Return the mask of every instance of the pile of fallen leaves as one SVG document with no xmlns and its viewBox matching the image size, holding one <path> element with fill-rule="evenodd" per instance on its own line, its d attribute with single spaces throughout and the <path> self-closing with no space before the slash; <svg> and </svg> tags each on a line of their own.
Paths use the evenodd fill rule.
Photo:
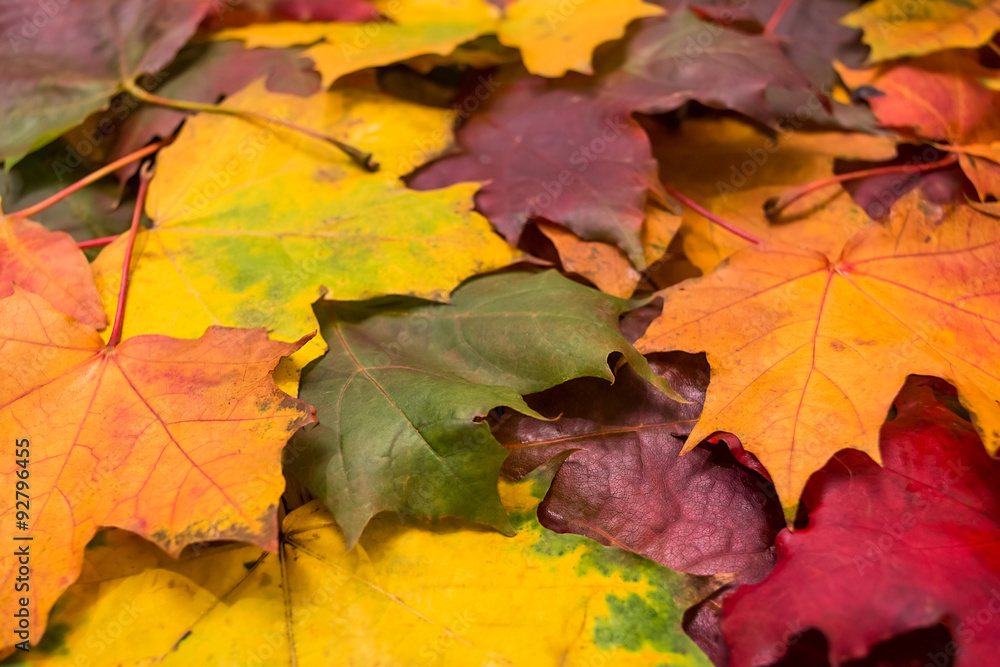
<svg viewBox="0 0 1000 667">
<path fill-rule="evenodd" d="M 1000 380 L 1000 12 L 995 0 L 380 0 L 0 0 L 0 186 L 0 428 L 7 443 L 0 465 L 3 656 L 10 662 L 67 665 L 763 665 L 981 666 L 995 664 L 1000 635 Z"/>
</svg>

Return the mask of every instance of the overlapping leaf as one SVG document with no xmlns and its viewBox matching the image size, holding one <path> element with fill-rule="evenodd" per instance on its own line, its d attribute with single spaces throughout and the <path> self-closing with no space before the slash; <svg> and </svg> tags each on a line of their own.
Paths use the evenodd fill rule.
<svg viewBox="0 0 1000 667">
<path fill-rule="evenodd" d="M 462 516 L 509 531 L 510 527 L 494 487 L 505 452 L 481 421 L 494 406 L 504 405 L 535 416 L 519 397 L 583 375 L 613 380 L 606 357 L 617 351 L 641 374 L 672 394 L 667 384 L 652 374 L 645 360 L 618 331 L 618 316 L 638 304 L 605 295 L 564 278 L 554 271 L 541 274 L 510 273 L 476 279 L 453 293 L 453 305 L 373 304 L 334 303 L 317 307 L 321 328 L 331 351 L 303 374 L 302 398 L 317 406 L 321 424 L 296 436 L 290 468 L 333 512 L 352 546 L 371 516 L 390 509 L 417 517 Z"/>
<path fill-rule="evenodd" d="M 54 310 L 41 298 L 19 289 L 0 303 L 0 429 L 12 439 L 29 440 L 29 455 L 15 459 L 13 450 L 0 467 L 12 501 L 16 482 L 23 481 L 24 505 L 5 504 L 0 523 L 0 536 L 10 545 L 15 535 L 30 535 L 30 634 L 37 643 L 52 603 L 78 576 L 86 545 L 100 526 L 120 526 L 152 540 L 175 556 L 187 544 L 212 539 L 241 539 L 271 550 L 277 545 L 276 504 L 284 486 L 279 454 L 291 433 L 313 419 L 307 405 L 279 391 L 269 375 L 281 357 L 289 355 L 302 344 L 270 341 L 263 330 L 210 329 L 194 341 L 155 336 L 136 337 L 109 348 L 95 331 Z M 12 547 L 0 559 L 4 591 L 0 597 L 4 609 L 14 609 L 20 594 L 14 590 L 18 559 Z M 7 614 L 4 624 L 6 641 L 12 643 L 18 620 Z M 26 522 L 22 532 L 15 529 L 15 519 Z"/>
<path fill-rule="evenodd" d="M 89 265 L 71 237 L 63 232 L 49 232 L 41 225 L 30 220 L 0 215 L 0 299 L 12 295 L 16 285 L 41 296 L 56 308 L 83 323 L 98 328 L 102 328 L 108 323 L 94 283 Z"/>
<path fill-rule="evenodd" d="M 1000 480 L 1000 463 L 986 453 L 972 425 L 952 412 L 932 392 L 936 382 L 929 378 L 910 379 L 895 402 L 897 416 L 881 428 L 882 468 L 860 452 L 842 452 L 810 480 L 804 497 L 810 510 L 808 527 L 778 536 L 778 569 L 763 583 L 738 590 L 725 601 L 723 630 L 732 647 L 734 667 L 771 664 L 783 651 L 790 623 L 799 631 L 813 627 L 825 633 L 832 662 L 862 657 L 880 640 L 940 622 L 948 624 L 953 639 L 948 652 L 933 653 L 935 662 L 963 667 L 992 664 L 1000 634 L 996 620 L 1000 605 L 1000 506 L 997 491 Z"/>
<path fill-rule="evenodd" d="M 640 275 L 617 248 L 604 243 L 583 241 L 572 233 L 556 225 L 545 223 L 538 223 L 538 229 L 554 244 L 564 270 L 582 276 L 606 293 L 624 298 L 630 298 L 640 279 Z"/>
<path fill-rule="evenodd" d="M 858 31 L 839 23 L 839 19 L 858 6 L 854 0 L 813 0 L 805 2 L 783 3 L 779 0 L 766 0 L 757 2 L 736 4 L 724 0 L 718 3 L 723 11 L 730 10 L 730 22 L 736 22 L 740 18 L 734 10 L 745 8 L 762 28 L 772 22 L 778 10 L 783 12 L 771 29 L 771 34 L 778 42 L 788 57 L 809 80 L 817 90 L 829 95 L 836 80 L 836 74 L 831 63 L 835 61 L 853 66 L 862 64 L 868 52 L 860 42 Z M 709 3 L 697 2 L 699 6 Z"/>
<path fill-rule="evenodd" d="M 875 120 L 864 106 L 852 103 L 838 94 L 838 80 L 833 64 L 839 62 L 852 67 L 862 67 L 869 50 L 860 42 L 860 31 L 839 24 L 838 19 L 858 5 L 854 0 L 811 0 L 807 2 L 783 2 L 779 0 L 761 0 L 753 2 L 733 2 L 729 0 L 657 0 L 659 4 L 673 11 L 690 8 L 701 18 L 710 22 L 685 45 L 683 62 L 713 49 L 712 41 L 723 32 L 719 26 L 728 28 L 732 34 L 743 34 L 755 48 L 748 54 L 755 54 L 761 43 L 770 42 L 769 57 L 783 54 L 808 82 L 809 86 L 771 86 L 765 92 L 766 102 L 778 126 L 784 129 L 799 128 L 805 120 L 814 125 L 838 127 L 867 131 L 875 130 Z M 704 68 L 718 67 L 726 61 L 703 63 Z M 730 75 L 726 69 L 720 69 L 715 79 Z M 753 67 L 752 55 L 746 67 Z"/>
<path fill-rule="evenodd" d="M 602 95 L 618 108 L 654 114 L 670 111 L 693 99 L 712 107 L 738 111 L 766 123 L 777 124 L 777 116 L 768 101 L 768 90 L 808 91 L 809 82 L 787 58 L 776 42 L 697 18 L 692 11 L 678 10 L 663 19 L 646 20 L 627 43 L 625 60 L 604 78 Z"/>
<path fill-rule="evenodd" d="M 507 5 L 503 22 L 499 25 L 498 36 L 501 42 L 520 49 L 525 66 L 529 72 L 546 77 L 559 77 L 571 71 L 592 74 L 591 55 L 597 45 L 622 37 L 629 22 L 639 18 L 661 14 L 663 9 L 639 0 L 578 0 L 572 3 L 561 0 L 517 0 Z"/>
<path fill-rule="evenodd" d="M 488 181 L 476 195 L 477 206 L 512 243 L 516 243 L 527 220 L 535 216 L 563 224 L 585 240 L 608 242 L 623 249 L 636 267 L 645 267 L 640 235 L 648 189 L 657 188 L 648 138 L 628 114 L 598 105 L 590 95 L 570 89 L 548 87 L 544 80 L 529 78 L 502 85 L 479 114 L 462 127 L 457 136 L 464 153 L 437 161 L 417 174 L 410 183 L 415 188 L 428 189 L 468 180 Z"/>
<path fill-rule="evenodd" d="M 844 24 L 863 29 L 865 42 L 871 47 L 871 61 L 875 62 L 909 56 L 919 56 L 947 49 L 975 48 L 987 44 L 1000 29 L 1000 4 L 995 0 L 963 0 L 959 2 L 924 2 L 911 5 L 898 3 L 894 0 L 873 0 L 842 19 Z"/>
<path fill-rule="evenodd" d="M 333 299 L 360 299 L 395 293 L 442 299 L 465 277 L 508 264 L 513 252 L 471 208 L 474 183 L 421 194 L 402 188 L 395 176 L 412 168 L 411 159 L 427 159 L 449 143 L 452 114 L 352 89 L 304 98 L 267 93 L 260 81 L 226 101 L 227 108 L 250 108 L 334 135 L 342 141 L 373 152 L 382 166 L 379 173 L 367 173 L 330 145 L 296 133 L 226 117 L 200 115 L 187 123 L 175 143 L 161 152 L 146 208 L 154 226 L 138 235 L 125 323 L 126 335 L 156 332 L 179 336 L 196 335 L 210 325 L 266 327 L 277 337 L 293 341 L 318 329 L 310 304 L 324 294 Z M 93 265 L 105 308 L 114 310 L 125 246 L 124 237 L 104 250 Z M 323 352 L 321 340 L 306 345 L 295 358 L 300 366 Z"/>
<path fill-rule="evenodd" d="M 774 138 L 737 119 L 693 119 L 685 122 L 681 129 L 672 131 L 656 128 L 651 130 L 662 180 L 720 218 L 740 229 L 760 237 L 784 242 L 817 246 L 827 243 L 837 246 L 871 222 L 836 186 L 821 191 L 794 206 L 779 224 L 770 224 L 764 216 L 764 204 L 794 187 L 832 176 L 834 160 L 839 158 L 886 160 L 896 155 L 895 143 L 889 138 L 842 132 L 789 132 Z M 689 207 L 684 207 L 682 232 L 685 255 L 706 274 L 737 250 L 750 247 L 750 243 L 709 221 Z"/>
<path fill-rule="evenodd" d="M 956 384 L 991 452 L 1000 447 L 1000 406 L 991 398 L 1000 395 L 1000 362 L 993 350 L 1000 333 L 1000 272 L 1000 226 L 995 219 L 967 207 L 951 209 L 930 205 L 913 193 L 896 205 L 888 225 L 865 228 L 843 246 L 818 250 L 771 242 L 730 256 L 728 263 L 702 279 L 664 290 L 664 311 L 637 344 L 640 351 L 706 351 L 713 372 L 702 416 L 687 442 L 689 449 L 717 429 L 731 432 L 767 467 L 785 507 L 794 507 L 808 476 L 840 448 L 851 447 L 877 458 L 877 434 L 897 389 L 909 373 L 936 375 Z"/>
<path fill-rule="evenodd" d="M 785 521 L 775 497 L 766 495 L 767 484 L 762 477 L 740 466 L 722 444 L 700 446 L 683 457 L 678 456 L 684 440 L 698 418 L 708 378 L 704 361 L 684 354 L 650 360 L 652 368 L 691 402 L 684 404 L 669 399 L 625 366 L 618 371 L 613 385 L 591 378 L 578 379 L 525 399 L 533 409 L 555 420 L 544 421 L 516 414 L 505 414 L 493 434 L 511 452 L 502 469 L 515 479 L 561 453 L 568 453 L 538 511 L 541 524 L 560 533 L 580 533 L 603 543 L 631 550 L 676 570 L 698 574 L 737 573 L 741 581 L 758 581 L 771 571 L 775 559 L 770 547 Z"/>
<path fill-rule="evenodd" d="M 841 75 L 850 87 L 864 92 L 874 112 L 882 124 L 907 130 L 920 139 L 948 143 L 943 148 L 959 153 L 961 166 L 982 198 L 1000 195 L 1000 92 L 985 87 L 981 81 L 997 76 L 997 71 L 983 67 L 972 54 L 965 52 L 946 52 L 923 58 L 864 71 L 841 70 Z"/>
<path fill-rule="evenodd" d="M 165 66 L 192 35 L 210 3 L 206 0 L 83 0 L 45 5 L 6 0 L 0 6 L 0 29 L 7 45 L 0 53 L 0 68 L 4 73 L 0 86 L 0 159 L 15 163 L 29 152 L 47 143 L 108 104 L 109 98 L 142 74 L 155 72 Z"/>
<path fill-rule="evenodd" d="M 265 77 L 268 90 L 305 96 L 317 92 L 319 88 L 319 78 L 309 59 L 301 57 L 301 49 L 247 49 L 237 42 L 207 42 L 186 47 L 159 78 L 162 82 L 151 91 L 166 98 L 205 103 L 214 103 L 222 96 L 228 96 L 240 90 L 258 78 Z M 144 146 L 156 136 L 169 137 L 188 114 L 183 111 L 152 106 L 143 106 L 133 110 L 130 106 L 138 103 L 132 100 L 123 100 L 112 105 L 113 116 L 121 123 L 112 158 L 124 156 Z"/>
<path fill-rule="evenodd" d="M 286 516 L 277 555 L 248 546 L 228 545 L 188 552 L 177 561 L 126 533 L 114 530 L 92 544 L 81 580 L 66 594 L 52 618 L 53 636 L 43 651 L 32 651 L 26 664 L 69 665 L 83 652 L 96 661 L 107 659 L 126 665 L 161 664 L 376 665 L 520 666 L 599 665 L 709 667 L 709 661 L 678 628 L 684 606 L 700 596 L 704 583 L 624 552 L 601 547 L 584 538 L 554 534 L 541 528 L 533 517 L 540 484 L 533 479 L 519 485 L 501 484 L 501 492 L 519 530 L 516 537 L 446 526 L 434 532 L 401 524 L 390 517 L 376 521 L 350 552 L 330 515 L 316 500 Z M 127 631 L 115 636 L 104 630 L 118 622 Z"/>
<path fill-rule="evenodd" d="M 485 0 L 377 0 L 371 3 L 386 19 L 359 24 L 335 23 L 302 23 L 282 22 L 221 31 L 216 38 L 244 40 L 248 46 L 279 47 L 316 44 L 305 53 L 315 62 L 325 87 L 344 75 L 366 68 L 390 64 L 426 54 L 448 55 L 458 46 L 485 33 L 495 31 L 499 12 Z"/>
</svg>

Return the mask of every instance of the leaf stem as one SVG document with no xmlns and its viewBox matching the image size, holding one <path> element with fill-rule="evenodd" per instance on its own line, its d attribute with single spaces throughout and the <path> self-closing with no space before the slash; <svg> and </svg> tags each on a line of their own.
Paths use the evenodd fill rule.
<svg viewBox="0 0 1000 667">
<path fill-rule="evenodd" d="M 146 162 L 140 170 L 140 182 L 138 194 L 125 251 L 123 266 L 114 324 L 109 338 L 108 347 L 114 347 L 120 342 L 122 331 L 132 255 L 139 224 L 142 214 L 148 186 L 154 171 L 151 162 Z"/>
<path fill-rule="evenodd" d="M 847 173 L 815 181 L 787 191 L 777 199 L 765 203 L 765 212 L 768 217 L 774 217 L 791 204 L 812 192 L 829 186 L 852 180 L 888 174 L 901 173 L 914 173 L 933 170 L 950 166 L 958 161 L 958 155 L 952 154 L 940 160 L 928 163 L 895 165 L 874 168 Z"/>
<path fill-rule="evenodd" d="M 90 184 L 112 173 L 120 168 L 145 157 L 170 143 L 173 139 L 166 139 L 151 144 L 102 167 L 96 171 L 40 202 L 34 205 L 16 212 L 11 213 L 8 217 L 25 218 L 32 216 L 58 202 Z"/>
<path fill-rule="evenodd" d="M 147 91 L 128 80 L 125 85 L 125 90 L 143 102 L 189 112 L 201 112 L 240 118 L 279 126 L 315 139 L 336 147 L 362 168 L 370 172 L 377 172 L 380 166 L 374 161 L 371 153 L 365 152 L 332 137 L 309 128 L 258 113 L 254 111 L 231 109 L 215 105 L 165 98 Z"/>
<path fill-rule="evenodd" d="M 664 183 L 663 186 L 666 192 L 676 199 L 680 201 L 714 223 L 725 229 L 731 233 L 745 240 L 758 245 L 763 244 L 763 240 L 749 233 L 739 229 L 718 217 L 706 209 L 702 207 L 669 185 Z"/>
<path fill-rule="evenodd" d="M 770 35 L 774 33 L 786 13 L 795 0 L 782 0 L 769 19 L 763 30 L 763 34 Z"/>
<path fill-rule="evenodd" d="M 109 244 L 119 238 L 119 235 L 112 235 L 114 236 L 109 236 L 82 241 L 77 244 L 79 249 L 83 249 L 101 246 Z"/>
</svg>

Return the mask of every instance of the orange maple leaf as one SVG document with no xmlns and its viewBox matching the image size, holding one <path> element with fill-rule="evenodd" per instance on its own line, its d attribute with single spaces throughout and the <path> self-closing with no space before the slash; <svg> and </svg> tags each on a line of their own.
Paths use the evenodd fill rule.
<svg viewBox="0 0 1000 667">
<path fill-rule="evenodd" d="M 13 284 L 40 295 L 61 311 L 86 324 L 102 329 L 108 323 L 94 281 L 90 266 L 70 235 L 62 232 L 51 232 L 38 223 L 13 216 L 0 216 L 0 299 L 14 292 Z"/>
<path fill-rule="evenodd" d="M 106 346 L 96 331 L 56 311 L 41 298 L 17 287 L 13 295 L 0 301 L 0 431 L 10 440 L 0 467 L 6 499 L 0 519 L 0 538 L 6 546 L 2 558 L 2 609 L 17 610 L 20 597 L 29 598 L 30 636 L 37 643 L 53 602 L 79 575 L 86 544 L 101 526 L 117 526 L 145 536 L 176 557 L 185 545 L 204 540 L 237 539 L 275 550 L 277 537 L 276 505 L 284 487 L 279 453 L 294 430 L 314 420 L 312 407 L 277 390 L 270 374 L 281 357 L 291 354 L 305 342 L 286 343 L 269 340 L 263 329 L 242 330 L 211 327 L 200 339 L 184 340 L 155 335 L 137 336 L 114 346 Z M 16 637 L 18 619 L 5 614 L 4 640 Z M 14 546 L 29 549 L 28 575 L 21 571 Z M 29 584 L 29 588 L 14 590 L 17 582 Z"/>
<path fill-rule="evenodd" d="M 869 226 L 844 243 L 823 250 L 774 242 L 738 252 L 712 274 L 663 290 L 664 310 L 636 346 L 644 353 L 673 350 L 706 352 L 712 371 L 703 414 L 687 441 L 688 450 L 716 430 L 733 432 L 768 470 L 786 507 L 794 507 L 808 477 L 841 448 L 861 449 L 878 461 L 878 433 L 892 402 L 908 374 L 936 375 L 954 383 L 990 451 L 1000 446 L 1000 354 L 1000 227 L 997 220 L 968 207 L 947 209 L 924 202 L 914 192 L 895 205 L 889 224 Z"/>
<path fill-rule="evenodd" d="M 843 68 L 837 68 L 846 84 L 854 90 L 867 86 L 876 89 L 879 94 L 869 96 L 868 101 L 879 122 L 886 126 L 904 129 L 914 137 L 922 140 L 948 142 L 940 148 L 959 154 L 960 165 L 982 198 L 1000 195 L 1000 92 L 985 87 L 981 82 L 996 77 L 996 70 L 984 68 L 970 52 L 948 51 L 899 63 L 889 63 L 872 69 L 856 71 Z"/>
</svg>

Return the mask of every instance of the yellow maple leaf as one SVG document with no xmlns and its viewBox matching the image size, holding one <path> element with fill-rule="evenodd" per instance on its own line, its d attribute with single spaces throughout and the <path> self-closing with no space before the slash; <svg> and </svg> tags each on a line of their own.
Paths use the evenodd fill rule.
<svg viewBox="0 0 1000 667">
<path fill-rule="evenodd" d="M 304 98 L 268 93 L 259 81 L 226 101 L 226 108 L 254 110 L 324 132 L 373 154 L 383 167 L 378 173 L 367 173 L 334 148 L 309 137 L 228 117 L 204 114 L 189 120 L 172 146 L 161 151 L 145 208 L 154 225 L 137 236 L 124 328 L 126 336 L 155 332 L 181 337 L 198 336 L 209 326 L 267 327 L 277 339 L 296 340 L 318 329 L 310 304 L 322 297 L 351 300 L 396 293 L 446 301 L 451 290 L 467 277 L 509 264 L 514 252 L 471 207 L 477 184 L 460 184 L 437 191 L 417 192 L 404 188 L 397 178 L 450 145 L 453 113 L 411 104 L 378 94 L 344 90 Z M 95 278 L 106 310 L 114 316 L 126 243 L 124 237 L 107 247 L 94 263 Z M 291 358 L 298 368 L 324 352 L 326 346 L 316 337 Z M 294 392 L 296 374 L 279 385 Z"/>
<path fill-rule="evenodd" d="M 841 21 L 845 25 L 864 30 L 864 40 L 871 48 L 871 62 L 921 55 L 948 49 L 976 48 L 988 43 L 1000 28 L 1000 3 L 996 0 L 966 0 L 951 2 L 910 2 L 902 3 L 897 0 L 875 0 L 846 15 Z"/>
<path fill-rule="evenodd" d="M 331 515 L 315 500 L 286 516 L 277 555 L 239 543 L 190 550 L 177 562 L 136 537 L 119 531 L 106 532 L 90 548 L 82 577 L 62 599 L 51 623 L 66 634 L 26 656 L 27 664 L 74 665 L 73 655 L 87 655 L 97 664 L 250 664 L 316 666 L 380 665 L 398 667 L 424 664 L 483 667 L 585 665 L 708 667 L 709 661 L 679 627 L 684 607 L 700 598 L 712 581 L 675 573 L 633 554 L 601 546 L 577 535 L 559 535 L 541 528 L 534 516 L 539 494 L 532 481 L 499 486 L 520 530 L 514 539 L 449 523 L 436 530 L 404 525 L 391 515 L 375 519 L 355 549 L 348 551 Z"/>
<path fill-rule="evenodd" d="M 591 54 L 598 45 L 622 37 L 628 24 L 638 18 L 663 14 L 662 8 L 637 0 L 518 0 L 507 6 L 506 15 L 498 30 L 499 40 L 506 45 L 519 48 L 526 68 L 532 73 L 548 77 L 559 77 L 570 71 L 592 74 Z"/>
</svg>

